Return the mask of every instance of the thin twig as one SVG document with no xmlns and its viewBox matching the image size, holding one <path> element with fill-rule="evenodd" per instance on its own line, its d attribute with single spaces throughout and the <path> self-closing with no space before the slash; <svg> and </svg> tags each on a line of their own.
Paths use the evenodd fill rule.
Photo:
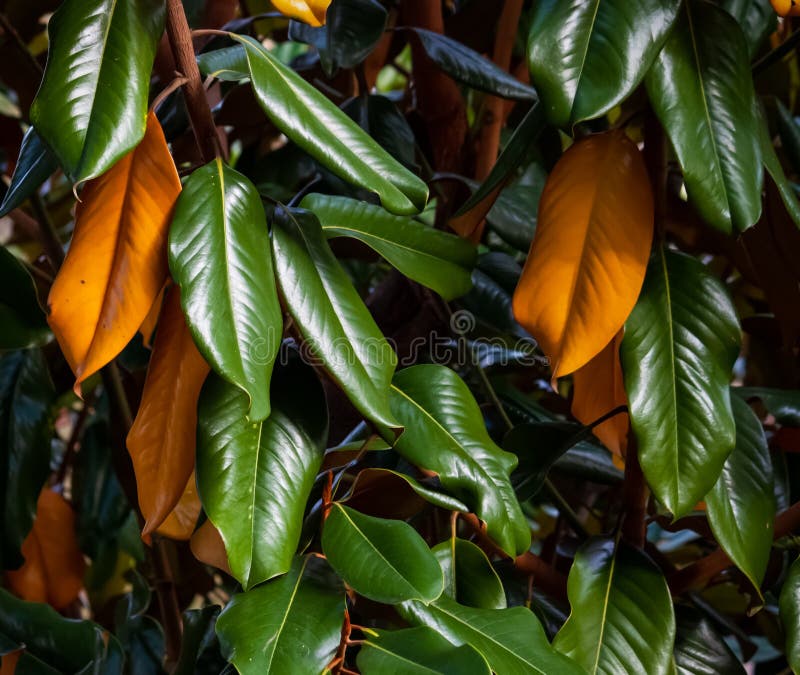
<svg viewBox="0 0 800 675">
<path fill-rule="evenodd" d="M 187 83 L 188 79 L 179 74 L 155 97 L 149 108 L 150 113 L 156 111 L 166 98 L 177 89 Z"/>
<path fill-rule="evenodd" d="M 63 245 L 41 197 L 35 190 L 30 199 L 30 203 L 38 225 L 44 251 L 54 271 L 57 272 L 63 263 L 65 256 Z"/>
</svg>

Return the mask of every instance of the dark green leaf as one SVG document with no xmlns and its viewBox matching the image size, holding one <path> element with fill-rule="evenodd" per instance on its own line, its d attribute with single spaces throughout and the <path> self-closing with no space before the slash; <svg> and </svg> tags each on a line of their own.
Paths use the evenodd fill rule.
<svg viewBox="0 0 800 675">
<path fill-rule="evenodd" d="M 49 46 L 48 59 L 44 77 L 30 112 L 34 127 L 58 158 L 66 173 L 77 182 L 99 176 L 139 143 L 145 132 L 150 74 L 158 41 L 164 30 L 164 3 L 160 0 L 140 0 L 134 3 L 111 0 L 66 0 L 48 22 Z"/>
<path fill-rule="evenodd" d="M 528 41 L 528 57 L 532 81 L 539 91 L 549 119 L 554 124 L 563 127 L 603 115 L 623 100 L 639 85 L 661 49 L 674 22 L 681 3 L 675 0 L 542 0 L 535 4 Z"/>
<path fill-rule="evenodd" d="M 494 330 L 521 338 L 530 338 L 529 334 L 520 326 L 514 317 L 512 305 L 512 295 L 500 284 L 478 268 L 472 271 L 472 289 L 459 300 L 464 309 L 472 313 L 480 320 Z"/>
<path fill-rule="evenodd" d="M 456 373 L 446 367 L 437 365 L 418 365 L 399 372 L 394 378 L 391 400 L 392 410 L 407 428 L 394 446 L 397 451 L 415 465 L 437 473 L 444 487 L 465 503 L 486 523 L 489 536 L 512 557 L 527 550 L 530 545 L 530 530 L 509 480 L 509 475 L 517 463 L 515 456 L 500 449 L 488 436 L 479 407 L 466 385 Z"/>
<path fill-rule="evenodd" d="M 447 301 L 460 296 L 471 288 L 471 272 L 476 262 L 477 254 L 474 246 L 462 238 L 435 229 L 408 217 L 396 216 L 377 206 L 344 197 L 311 194 L 302 199 L 301 206 L 313 212 L 319 220 L 325 237 L 347 236 L 356 238 L 371 247 L 406 276 L 436 291 Z"/>
<path fill-rule="evenodd" d="M 5 641 L 25 646 L 27 653 L 60 673 L 101 673 L 105 675 L 121 675 L 124 657 L 118 640 L 90 621 L 69 620 L 61 616 L 48 605 L 22 601 L 0 588 L 0 633 Z"/>
<path fill-rule="evenodd" d="M 401 615 L 412 625 L 424 625 L 434 629 L 455 645 L 468 644 L 485 657 L 494 672 L 504 675 L 585 675 L 584 670 L 570 659 L 555 651 L 548 642 L 542 626 L 531 611 L 522 607 L 494 610 L 470 608 L 459 604 L 444 595 L 435 603 L 427 606 L 417 601 L 403 603 L 397 608 Z"/>
<path fill-rule="evenodd" d="M 533 184 L 525 184 L 521 183 L 508 186 L 501 193 L 486 217 L 489 227 L 495 232 L 506 242 L 521 251 L 527 252 L 533 237 L 537 223 L 537 216 L 539 200 L 547 177 L 544 171 L 537 165 L 533 165 L 535 169 L 533 176 Z"/>
<path fill-rule="evenodd" d="M 183 614 L 183 631 L 180 656 L 172 675 L 218 675 L 223 669 L 225 663 L 221 656 L 215 631 L 216 621 L 220 611 L 220 606 L 211 605 L 200 609 L 187 610 Z"/>
<path fill-rule="evenodd" d="M 151 593 L 147 582 L 142 575 L 135 571 L 130 571 L 127 576 L 132 581 L 132 590 L 118 601 L 115 616 L 115 632 L 127 656 L 127 667 L 133 675 L 160 675 L 164 673 L 163 663 L 165 655 L 165 643 L 164 634 L 159 624 L 152 617 L 144 615 L 151 603 Z"/>
<path fill-rule="evenodd" d="M 326 562 L 316 557 L 296 558 L 286 575 L 242 594 L 235 595 L 218 618 L 216 627 L 223 655 L 233 663 L 241 675 L 285 675 L 289 673 L 320 673 L 331 660 L 339 644 L 345 608 L 344 586 L 333 575 Z"/>
<path fill-rule="evenodd" d="M 500 68 L 491 61 L 459 42 L 442 34 L 420 28 L 408 28 L 415 34 L 427 55 L 435 64 L 454 79 L 472 88 L 510 99 L 525 101 L 535 101 L 538 97 L 535 89 L 521 82 L 512 75 Z"/>
<path fill-rule="evenodd" d="M 776 100 L 776 105 L 778 128 L 782 147 L 791 165 L 795 172 L 800 171 L 800 128 L 792 114 L 780 100 Z"/>
<path fill-rule="evenodd" d="M 320 224 L 312 213 L 302 210 L 287 211 L 280 209 L 275 212 L 272 242 L 278 281 L 289 310 L 305 340 L 309 358 L 320 360 L 360 412 L 372 421 L 398 432 L 401 428 L 389 408 L 389 389 L 396 362 L 396 355 L 378 328 L 344 270 L 334 256 L 325 240 Z"/>
<path fill-rule="evenodd" d="M 763 387 L 734 387 L 730 391 L 745 400 L 760 399 L 766 408 L 775 418 L 778 423 L 788 426 L 800 427 L 800 390 L 791 390 Z"/>
<path fill-rule="evenodd" d="M 173 278 L 181 286 L 181 303 L 195 343 L 212 368 L 230 382 L 245 391 L 249 397 L 249 419 L 255 422 L 263 420 L 270 414 L 269 385 L 272 369 L 282 338 L 282 319 L 272 267 L 269 238 L 263 206 L 255 188 L 247 178 L 225 165 L 218 158 L 194 172 L 186 182 L 177 202 L 169 236 L 169 263 Z"/>
<path fill-rule="evenodd" d="M 393 157 L 408 168 L 416 172 L 418 168 L 416 161 L 416 141 L 414 133 L 406 119 L 395 104 L 387 96 L 377 95 L 369 95 L 355 97 L 343 105 L 342 109 L 352 118 L 383 148 Z"/>
<path fill-rule="evenodd" d="M 501 581 L 484 552 L 470 541 L 458 538 L 452 538 L 439 544 L 432 549 L 444 572 L 445 584 L 444 594 L 463 605 L 486 609 L 504 609 L 506 605 L 506 597 Z"/>
<path fill-rule="evenodd" d="M 44 344 L 50 340 L 51 336 L 43 310 L 40 306 L 33 279 L 20 261 L 4 247 L 0 247 L 0 350 L 23 349 Z"/>
<path fill-rule="evenodd" d="M 743 231 L 757 222 L 761 210 L 761 189 L 763 177 L 753 86 L 747 55 L 747 47 L 742 30 L 733 17 L 716 5 L 704 0 L 686 0 L 675 27 L 646 79 L 647 89 L 654 109 L 671 141 L 682 167 L 689 198 L 705 221 L 724 232 Z"/>
<path fill-rule="evenodd" d="M 396 161 L 343 112 L 292 70 L 282 64 L 258 42 L 246 36 L 230 35 L 245 46 L 254 91 L 259 102 L 271 120 L 282 132 L 321 164 L 340 177 L 379 196 L 384 207 L 394 213 L 410 215 L 421 211 L 428 199 L 428 188 L 420 179 Z"/>
<path fill-rule="evenodd" d="M 759 139 L 764 166 L 775 184 L 786 209 L 795 224 L 800 228 L 800 207 L 796 193 L 787 177 L 775 150 L 766 120 L 762 110 L 757 111 L 759 126 Z"/>
<path fill-rule="evenodd" d="M 15 569 L 24 562 L 19 549 L 32 525 L 40 492 L 49 473 L 50 451 L 50 435 L 48 413 L 53 394 L 53 388 L 45 359 L 39 349 L 8 353 L 0 359 L 0 471 L 0 494 L 2 498 L 2 537 L 0 561 L 3 569 Z"/>
<path fill-rule="evenodd" d="M 792 564 L 782 587 L 779 600 L 780 617 L 784 628 L 786 657 L 794 673 L 800 673 L 800 557 Z"/>
<path fill-rule="evenodd" d="M 722 5 L 740 24 L 748 44 L 750 59 L 754 56 L 768 35 L 774 31 L 777 26 L 777 16 L 769 0 L 723 0 Z"/>
<path fill-rule="evenodd" d="M 0 216 L 3 216 L 21 204 L 37 190 L 40 186 L 58 167 L 58 161 L 52 153 L 43 142 L 33 127 L 29 127 L 22 141 L 19 157 L 12 176 L 10 184 L 0 205 Z"/>
<path fill-rule="evenodd" d="M 773 472 L 767 441 L 759 419 L 742 397 L 732 396 L 732 405 L 736 427 L 736 445 L 724 464 L 718 480 L 706 497 L 708 519 L 715 537 L 722 548 L 745 574 L 757 590 L 760 586 L 769 560 L 773 535 L 773 525 L 776 509 Z"/>
<path fill-rule="evenodd" d="M 652 561 L 639 551 L 609 538 L 590 539 L 578 552 L 569 574 L 568 587 L 571 615 L 552 643 L 556 649 L 571 657 L 592 674 L 599 673 L 614 675 L 632 674 L 667 675 L 675 636 L 675 619 L 669 590 L 662 574 Z"/>
<path fill-rule="evenodd" d="M 723 638 L 715 629 L 712 623 L 699 612 L 688 606 L 677 605 L 675 609 L 677 626 L 674 653 L 674 657 L 677 675 L 745 675 L 745 669 Z"/>
<path fill-rule="evenodd" d="M 632 426 L 638 440 L 640 461 L 646 478 L 655 495 L 677 518 L 686 514 L 705 496 L 717 480 L 727 457 L 735 445 L 735 426 L 731 408 L 729 386 L 733 364 L 738 356 L 741 334 L 735 310 L 724 286 L 697 259 L 659 248 L 651 259 L 640 297 L 626 325 L 621 355 Z"/>
<path fill-rule="evenodd" d="M 287 571 L 292 563 L 300 538 L 305 507 L 323 457 L 327 430 L 327 416 L 324 393 L 312 369 L 297 363 L 295 368 L 279 369 L 275 374 L 272 412 L 267 420 L 255 424 L 247 420 L 247 396 L 237 388 L 213 376 L 205 382 L 198 407 L 198 436 L 197 477 L 198 491 L 206 513 L 222 535 L 233 574 L 246 589 Z"/>
<path fill-rule="evenodd" d="M 322 536 L 322 548 L 330 565 L 356 592 L 375 601 L 392 604 L 406 600 L 421 600 L 427 603 L 439 597 L 443 591 L 444 585 L 442 570 L 426 543 L 412 527 L 403 521 L 382 519 L 362 514 L 339 503 L 333 503 L 325 521 Z"/>
<path fill-rule="evenodd" d="M 469 645 L 455 646 L 435 631 L 424 626 L 396 631 L 369 632 L 358 655 L 357 663 L 362 675 L 490 675 L 488 665 L 482 656 Z"/>
<path fill-rule="evenodd" d="M 197 61 L 199 69 L 204 76 L 210 76 L 225 81 L 240 81 L 249 78 L 249 72 L 245 50 L 240 44 L 234 46 L 197 54 Z"/>
</svg>

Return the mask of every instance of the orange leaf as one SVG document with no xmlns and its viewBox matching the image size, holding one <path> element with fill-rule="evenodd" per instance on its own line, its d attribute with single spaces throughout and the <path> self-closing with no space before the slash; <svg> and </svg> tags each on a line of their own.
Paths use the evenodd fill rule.
<svg viewBox="0 0 800 675">
<path fill-rule="evenodd" d="M 60 610 L 67 606 L 76 599 L 83 585 L 85 562 L 75 537 L 75 516 L 69 503 L 59 494 L 49 489 L 43 489 L 38 500 L 36 517 L 32 528 L 22 545 L 22 553 L 25 561 L 20 569 L 7 572 L 9 587 L 15 594 L 27 601 L 45 602 Z"/>
<path fill-rule="evenodd" d="M 181 499 L 194 468 L 198 397 L 209 368 L 195 346 L 184 318 L 180 304 L 180 288 L 174 284 L 168 291 L 157 332 L 138 413 L 127 438 L 127 446 L 133 462 L 136 477 L 140 509 L 146 521 L 143 536 L 155 531 L 164 521 Z"/>
<path fill-rule="evenodd" d="M 190 542 L 190 548 L 195 557 L 200 561 L 223 571 L 230 575 L 232 574 L 230 568 L 223 540 L 219 532 L 210 520 L 206 520 L 195 532 L 192 536 Z"/>
<path fill-rule="evenodd" d="M 21 649 L 0 657 L 0 675 L 14 675 L 18 661 L 23 652 Z"/>
<path fill-rule="evenodd" d="M 272 0 L 272 3 L 277 10 L 285 15 L 305 22 L 312 26 L 318 27 L 325 24 L 327 9 L 332 0 Z"/>
<path fill-rule="evenodd" d="M 608 346 L 573 374 L 573 388 L 572 415 L 586 426 L 619 406 L 627 404 L 619 353 L 624 331 L 620 331 Z M 629 421 L 627 412 L 613 417 L 594 428 L 593 432 L 613 454 L 624 457 L 627 444 Z"/>
<path fill-rule="evenodd" d="M 80 395 L 80 383 L 109 362 L 124 348 L 145 320 L 167 276 L 167 237 L 172 210 L 181 188 L 179 178 L 156 116 L 151 113 L 147 121 L 147 131 L 141 143 L 103 175 L 87 183 L 77 209 L 75 229 L 68 255 L 50 291 L 48 321 L 76 377 L 75 390 Z"/>
<path fill-rule="evenodd" d="M 589 137 L 574 144 L 561 158 L 548 178 L 540 203 L 537 228 L 521 278 L 514 295 L 513 306 L 515 317 L 538 341 L 550 360 L 554 379 L 571 373 L 584 365 L 605 347 L 624 324 L 636 301 L 643 282 L 653 235 L 654 210 L 652 193 L 644 161 L 636 145 L 619 130 Z"/>
<path fill-rule="evenodd" d="M 165 285 L 156 297 L 156 298 L 139 330 L 142 336 L 144 346 L 152 350 L 152 339 L 160 315 L 167 286 Z"/>
<path fill-rule="evenodd" d="M 201 504 L 196 487 L 195 473 L 193 471 L 175 508 L 168 515 L 161 525 L 156 530 L 158 534 L 177 540 L 189 540 L 194 531 L 201 509 Z"/>
</svg>

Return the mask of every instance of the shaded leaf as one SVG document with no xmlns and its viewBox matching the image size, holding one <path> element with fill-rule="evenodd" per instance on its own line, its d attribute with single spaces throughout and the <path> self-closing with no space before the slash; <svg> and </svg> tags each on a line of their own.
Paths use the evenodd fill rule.
<svg viewBox="0 0 800 675">
<path fill-rule="evenodd" d="M 784 629 L 786 658 L 795 674 L 800 673 L 800 559 L 797 559 L 792 563 L 780 593 L 779 602 L 780 617 Z"/>
<path fill-rule="evenodd" d="M 675 610 L 677 627 L 674 652 L 674 656 L 677 675 L 745 675 L 745 669 L 723 638 L 715 629 L 712 623 L 699 612 L 688 606 L 676 605 Z"/>
<path fill-rule="evenodd" d="M 795 427 L 800 426 L 800 390 L 792 390 L 764 387 L 733 387 L 730 391 L 745 400 L 759 399 L 780 424 Z"/>
<path fill-rule="evenodd" d="M 774 182 L 786 210 L 796 225 L 800 228 L 800 207 L 796 193 L 787 177 L 775 150 L 766 120 L 762 111 L 758 109 L 759 140 L 764 166 Z"/>
<path fill-rule="evenodd" d="M 199 53 L 196 58 L 200 72 L 207 77 L 213 77 L 225 81 L 239 81 L 249 78 L 247 59 L 244 48 L 240 45 Z"/>
<path fill-rule="evenodd" d="M 501 581 L 484 552 L 470 541 L 454 537 L 435 546 L 432 550 L 444 572 L 445 584 L 444 594 L 463 605 L 486 609 L 504 609 L 506 605 L 506 595 Z"/>
<path fill-rule="evenodd" d="M 436 291 L 447 301 L 465 294 L 472 286 L 470 275 L 476 261 L 477 255 L 475 247 L 465 240 L 425 225 L 413 219 L 391 214 L 379 207 L 349 198 L 314 194 L 305 197 L 300 206 L 313 212 L 319 220 L 325 237 L 347 236 L 356 238 L 371 247 L 406 276 Z"/>
<path fill-rule="evenodd" d="M 677 518 L 689 512 L 714 485 L 735 443 L 735 427 L 730 403 L 729 382 L 734 361 L 738 357 L 741 334 L 735 310 L 724 286 L 697 259 L 659 248 L 651 259 L 641 296 L 626 326 L 621 355 L 632 426 L 638 441 L 640 462 L 646 478 L 655 495 Z"/>
<path fill-rule="evenodd" d="M 219 675 L 224 667 L 224 662 L 220 654 L 215 632 L 216 620 L 220 612 L 220 606 L 212 605 L 198 609 L 186 610 L 182 615 L 183 631 L 180 655 L 172 675 Z"/>
<path fill-rule="evenodd" d="M 197 488 L 195 474 L 193 470 L 176 504 L 156 530 L 158 534 L 177 540 L 189 540 L 195 529 L 202 507 Z"/>
<path fill-rule="evenodd" d="M 269 382 L 282 335 L 282 318 L 272 268 L 266 219 L 259 195 L 250 181 L 217 159 L 192 172 L 177 203 L 169 235 L 169 265 L 174 279 L 181 288 L 181 302 L 189 329 L 200 352 L 211 367 L 228 381 L 246 392 L 249 398 L 248 416 L 254 423 L 264 420 L 270 413 Z"/>
<path fill-rule="evenodd" d="M 139 145 L 115 164 L 111 170 L 85 185 L 76 213 L 76 225 L 69 251 L 50 291 L 48 321 L 76 377 L 75 390 L 80 393 L 80 384 L 119 354 L 136 333 L 148 314 L 165 281 L 167 273 L 166 240 L 173 207 L 181 189 L 180 181 L 160 126 L 153 113 L 147 119 L 147 132 Z"/>
<path fill-rule="evenodd" d="M 0 217 L 5 215 L 20 205 L 38 189 L 58 168 L 58 161 L 41 139 L 32 125 L 26 132 L 20 148 L 20 152 L 11 181 L 0 205 Z"/>
<path fill-rule="evenodd" d="M 69 0 L 61 5 L 48 22 L 49 50 L 45 74 L 30 113 L 34 127 L 58 158 L 66 173 L 77 182 L 100 176 L 137 145 L 145 135 L 149 81 L 157 44 L 164 29 L 164 3 L 157 0 L 144 0 L 134 3 L 120 3 L 115 0 Z"/>
<path fill-rule="evenodd" d="M 220 569 L 233 576 L 230 566 L 224 542 L 219 532 L 210 520 L 206 520 L 192 535 L 190 541 L 190 547 L 193 554 L 197 559 L 206 564 Z"/>
<path fill-rule="evenodd" d="M 514 456 L 500 449 L 489 437 L 479 408 L 468 388 L 455 372 L 440 365 L 419 365 L 397 372 L 392 387 L 391 403 L 393 412 L 407 427 L 396 443 L 394 448 L 403 456 L 417 466 L 437 473 L 444 487 L 470 507 L 487 526 L 487 534 L 512 557 L 527 550 L 530 545 L 530 530 L 510 483 L 509 475 L 518 462 Z"/>
<path fill-rule="evenodd" d="M 750 59 L 756 54 L 763 41 L 777 28 L 777 18 L 769 0 L 723 0 L 722 5 L 739 23 L 747 41 Z"/>
<path fill-rule="evenodd" d="M 28 348 L 45 344 L 50 340 L 50 333 L 44 312 L 40 306 L 33 279 L 20 261 L 4 247 L 0 247 L 0 349 L 7 350 Z"/>
<path fill-rule="evenodd" d="M 586 364 L 610 342 L 621 328 L 634 306 L 643 282 L 653 234 L 654 205 L 647 170 L 638 148 L 621 131 L 592 136 L 577 142 L 565 153 L 549 176 L 540 202 L 537 228 L 521 278 L 514 295 L 514 316 L 538 340 L 543 351 L 550 359 L 553 378 L 569 374 Z"/>
</svg>

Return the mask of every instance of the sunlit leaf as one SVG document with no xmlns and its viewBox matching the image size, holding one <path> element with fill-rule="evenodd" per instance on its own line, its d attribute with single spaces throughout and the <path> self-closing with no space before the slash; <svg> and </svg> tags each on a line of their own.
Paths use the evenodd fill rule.
<svg viewBox="0 0 800 675">
<path fill-rule="evenodd" d="M 305 22 L 313 26 L 320 26 L 325 24 L 327 10 L 332 0 L 271 0 L 276 9 L 285 15 Z"/>
</svg>

